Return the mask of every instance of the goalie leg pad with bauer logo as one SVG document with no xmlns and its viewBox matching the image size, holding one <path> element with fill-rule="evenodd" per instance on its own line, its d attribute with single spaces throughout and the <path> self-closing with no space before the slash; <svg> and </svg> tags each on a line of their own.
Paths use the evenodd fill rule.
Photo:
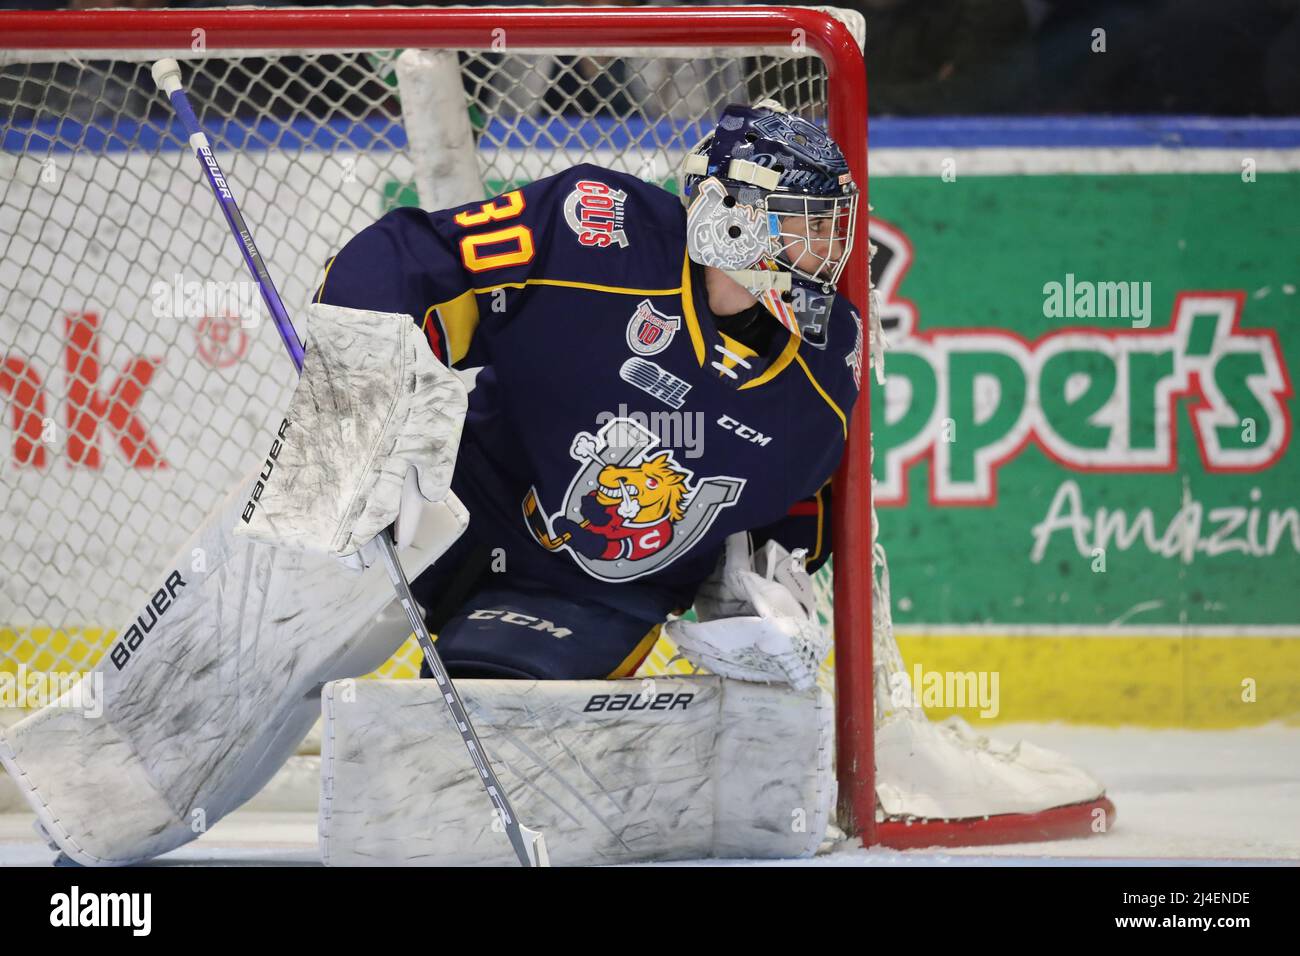
<svg viewBox="0 0 1300 956">
<path fill-rule="evenodd" d="M 607 681 L 535 681 L 465 680 L 456 682 L 471 717 L 520 818 L 545 832 L 550 861 L 556 865 L 584 865 L 695 858 L 788 858 L 812 855 L 823 841 L 834 796 L 830 698 L 819 688 L 804 691 L 701 676 Z M 324 687 L 320 835 L 323 860 L 330 865 L 506 865 L 514 858 L 456 732 L 444 715 L 438 686 L 432 681 L 366 681 L 336 681 Z"/>
<path fill-rule="evenodd" d="M 84 865 L 126 864 L 156 856 L 192 840 L 253 795 L 289 757 L 319 715 L 319 687 L 328 680 L 368 673 L 396 651 L 410 628 L 373 627 L 376 618 L 393 600 L 393 589 L 382 567 L 350 574 L 331 557 L 252 543 L 231 535 L 248 495 L 242 484 L 180 550 L 141 614 L 124 628 L 95 671 L 82 680 L 100 688 L 96 709 L 70 707 L 76 688 L 0 736 L 0 761 L 13 777 L 47 833 L 70 858 Z M 465 528 L 469 516 L 453 495 L 424 511 L 412 545 L 400 554 L 407 573 L 413 577 L 430 565 Z"/>
</svg>

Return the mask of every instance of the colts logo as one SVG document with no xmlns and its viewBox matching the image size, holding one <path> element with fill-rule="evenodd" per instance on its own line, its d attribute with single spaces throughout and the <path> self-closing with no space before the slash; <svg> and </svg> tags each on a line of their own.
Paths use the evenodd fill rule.
<svg viewBox="0 0 1300 956">
<path fill-rule="evenodd" d="M 583 570 L 597 579 L 614 582 L 631 580 L 662 569 L 695 545 L 706 533 L 722 509 L 737 502 L 746 480 L 720 476 L 693 482 L 693 474 L 675 461 L 670 450 L 654 451 L 659 439 L 630 418 L 615 418 L 604 425 L 595 436 L 581 431 L 573 440 L 569 454 L 582 465 L 567 490 L 562 509 L 548 518 L 541 512 L 536 488 L 530 489 L 523 502 L 524 518 L 534 539 L 550 551 L 567 549 Z"/>
<path fill-rule="evenodd" d="M 628 346 L 636 353 L 642 355 L 652 355 L 661 352 L 670 344 L 675 333 L 681 325 L 681 318 L 677 316 L 669 316 L 656 310 L 649 299 L 641 300 L 628 324 L 626 337 Z"/>
<path fill-rule="evenodd" d="M 625 248 L 629 243 L 623 228 L 625 192 L 612 189 L 606 184 L 596 181 L 581 180 L 568 196 L 563 205 L 564 217 L 569 227 L 578 237 L 580 245 L 604 248 L 614 244 Z"/>
</svg>

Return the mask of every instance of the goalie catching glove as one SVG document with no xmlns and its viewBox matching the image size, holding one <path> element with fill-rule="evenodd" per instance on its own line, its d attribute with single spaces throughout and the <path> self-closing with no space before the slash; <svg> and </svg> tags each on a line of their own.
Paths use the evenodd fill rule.
<svg viewBox="0 0 1300 956">
<path fill-rule="evenodd" d="M 395 521 L 399 549 L 407 544 L 428 505 L 447 501 L 467 404 L 466 388 L 456 373 L 438 362 L 411 316 L 351 309 L 317 303 L 309 308 L 305 365 L 282 427 L 244 509 L 235 534 L 266 544 L 333 555 L 357 571 L 373 563 L 373 549 L 364 547 Z"/>
<path fill-rule="evenodd" d="M 832 643 L 818 620 L 815 593 L 800 551 L 792 554 L 772 540 L 751 559 L 748 533 L 742 532 L 729 536 L 719 566 L 701 587 L 694 604 L 699 621 L 675 620 L 666 624 L 666 632 L 687 660 L 720 676 L 743 681 L 787 683 L 798 691 L 813 687 L 821 664 L 828 654 Z"/>
</svg>

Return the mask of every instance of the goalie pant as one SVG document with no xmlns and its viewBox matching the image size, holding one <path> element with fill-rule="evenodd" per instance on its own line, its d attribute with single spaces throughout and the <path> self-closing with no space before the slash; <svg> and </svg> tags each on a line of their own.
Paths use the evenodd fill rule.
<svg viewBox="0 0 1300 956">
<path fill-rule="evenodd" d="M 546 584 L 495 566 L 493 548 L 475 536 L 472 517 L 470 528 L 436 564 L 417 579 L 412 586 L 448 672 L 455 678 L 482 678 L 572 680 L 627 677 L 634 673 L 659 637 L 660 621 L 643 619 L 595 601 L 581 592 L 562 592 Z M 423 677 L 431 677 L 426 664 L 422 669 Z"/>
</svg>

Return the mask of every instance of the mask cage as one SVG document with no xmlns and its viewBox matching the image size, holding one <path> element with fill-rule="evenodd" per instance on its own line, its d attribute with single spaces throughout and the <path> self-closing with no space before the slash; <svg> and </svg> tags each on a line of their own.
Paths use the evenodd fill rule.
<svg viewBox="0 0 1300 956">
<path fill-rule="evenodd" d="M 772 258 L 795 275 L 823 287 L 834 288 L 847 265 L 855 236 L 859 195 L 855 192 L 847 196 L 830 197 L 772 194 L 767 196 L 766 205 L 771 233 L 770 245 Z"/>
</svg>

